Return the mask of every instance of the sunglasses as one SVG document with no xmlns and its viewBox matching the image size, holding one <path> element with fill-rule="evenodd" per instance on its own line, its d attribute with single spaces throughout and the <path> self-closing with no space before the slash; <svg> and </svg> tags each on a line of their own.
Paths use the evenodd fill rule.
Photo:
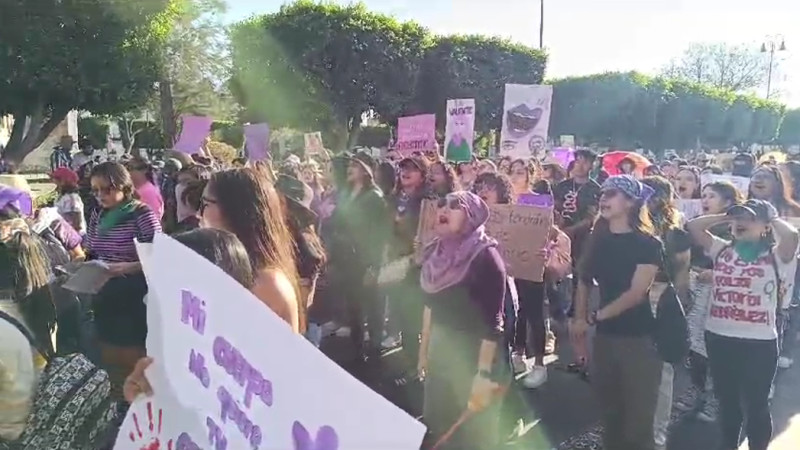
<svg viewBox="0 0 800 450">
<path fill-rule="evenodd" d="M 455 198 L 449 198 L 445 197 L 439 199 L 437 205 L 439 209 L 447 207 L 452 210 L 456 210 L 461 208 L 460 202 Z"/>
<path fill-rule="evenodd" d="M 217 201 L 206 197 L 202 197 L 201 199 L 200 206 L 198 210 L 199 215 L 203 215 L 206 208 L 210 205 L 216 205 Z"/>
</svg>

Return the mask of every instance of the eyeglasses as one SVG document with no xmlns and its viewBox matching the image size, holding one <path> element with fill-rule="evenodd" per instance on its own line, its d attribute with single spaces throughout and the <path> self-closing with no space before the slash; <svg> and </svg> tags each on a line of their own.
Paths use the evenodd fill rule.
<svg viewBox="0 0 800 450">
<path fill-rule="evenodd" d="M 215 205 L 218 203 L 216 200 L 210 199 L 206 197 L 202 197 L 201 199 L 200 206 L 198 210 L 198 214 L 202 216 L 203 215 L 206 208 L 210 205 Z"/>
<path fill-rule="evenodd" d="M 449 207 L 449 209 L 454 210 L 460 209 L 461 205 L 457 198 L 449 198 L 445 197 L 439 199 L 437 204 L 438 208 L 442 208 Z"/>
</svg>

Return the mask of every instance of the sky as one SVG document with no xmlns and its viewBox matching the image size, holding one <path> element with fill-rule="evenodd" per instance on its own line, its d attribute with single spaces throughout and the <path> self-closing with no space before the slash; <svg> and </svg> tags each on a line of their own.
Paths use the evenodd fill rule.
<svg viewBox="0 0 800 450">
<path fill-rule="evenodd" d="M 634 70 L 655 74 L 692 42 L 722 42 L 751 45 L 757 50 L 767 40 L 785 40 L 787 51 L 776 53 L 777 67 L 772 79 L 773 90 L 780 93 L 779 100 L 793 107 L 800 107 L 800 0 L 545 0 L 544 45 L 549 54 L 547 77 L 577 76 L 601 72 Z M 502 36 L 532 46 L 538 46 L 540 3 L 536 0 L 363 0 L 370 9 L 395 16 L 402 20 L 414 20 L 438 34 L 481 34 Z M 274 12 L 285 2 L 281 0 L 228 0 L 227 20 L 234 21 L 253 15 Z M 763 97 L 767 90 L 762 89 L 754 93 Z"/>
</svg>

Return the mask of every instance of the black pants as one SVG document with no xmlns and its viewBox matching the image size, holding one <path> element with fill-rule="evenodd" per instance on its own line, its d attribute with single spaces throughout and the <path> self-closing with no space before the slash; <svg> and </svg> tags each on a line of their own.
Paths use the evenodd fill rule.
<svg viewBox="0 0 800 450">
<path fill-rule="evenodd" d="M 403 354 L 407 370 L 415 370 L 419 358 L 420 342 L 420 337 L 422 329 L 425 296 L 420 286 L 420 270 L 412 267 L 404 280 L 388 290 L 390 320 L 394 321 L 402 335 Z"/>
<path fill-rule="evenodd" d="M 385 301 L 383 297 L 379 296 L 376 286 L 364 286 L 363 281 L 359 283 L 353 279 L 354 286 L 350 286 L 347 290 L 347 306 L 348 324 L 351 330 L 350 336 L 354 347 L 359 354 L 363 354 L 367 350 L 378 350 L 380 345 L 384 323 Z M 367 325 L 367 329 L 369 333 L 368 349 L 365 349 L 364 328 L 365 318 Z"/>
<path fill-rule="evenodd" d="M 546 340 L 546 330 L 544 309 L 545 291 L 545 287 L 544 283 L 517 279 L 515 282 L 519 298 L 519 314 L 516 327 L 515 348 L 519 350 L 527 348 L 527 333 L 529 325 L 533 334 L 532 339 L 532 348 L 527 352 L 529 356 L 539 357 L 544 356 Z"/>
<path fill-rule="evenodd" d="M 759 340 L 732 338 L 705 332 L 709 363 L 714 383 L 714 390 L 720 406 L 720 422 L 722 434 L 722 450 L 734 450 L 738 448 L 744 418 L 747 417 L 746 430 L 750 450 L 766 450 L 772 436 L 772 422 L 768 397 L 777 367 L 778 349 L 776 340 Z"/>
</svg>

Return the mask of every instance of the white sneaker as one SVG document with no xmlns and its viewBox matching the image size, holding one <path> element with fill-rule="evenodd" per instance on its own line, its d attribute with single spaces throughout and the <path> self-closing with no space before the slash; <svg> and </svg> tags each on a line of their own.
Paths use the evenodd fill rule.
<svg viewBox="0 0 800 450">
<path fill-rule="evenodd" d="M 512 363 L 513 369 L 515 374 L 523 373 L 528 371 L 529 367 L 524 355 L 516 352 L 512 353 Z"/>
<path fill-rule="evenodd" d="M 334 334 L 338 337 L 346 337 L 350 336 L 351 332 L 351 331 L 350 327 L 344 326 L 342 326 L 335 330 Z"/>
<path fill-rule="evenodd" d="M 793 359 L 789 357 L 782 356 L 780 357 L 779 357 L 777 365 L 779 369 L 788 369 L 792 367 L 793 363 Z"/>
<path fill-rule="evenodd" d="M 525 388 L 531 389 L 535 389 L 540 387 L 547 382 L 548 375 L 546 366 L 534 366 L 529 373 L 522 379 L 522 383 Z"/>
</svg>

